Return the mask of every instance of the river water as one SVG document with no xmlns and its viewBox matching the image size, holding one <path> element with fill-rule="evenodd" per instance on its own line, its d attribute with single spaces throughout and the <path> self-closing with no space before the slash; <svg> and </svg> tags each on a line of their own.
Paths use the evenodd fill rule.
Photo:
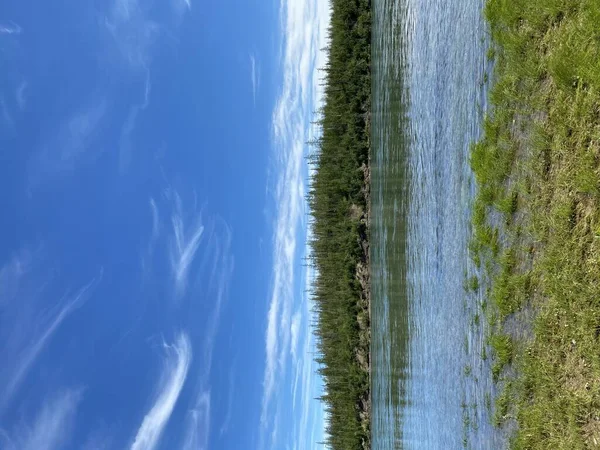
<svg viewBox="0 0 600 450">
<path fill-rule="evenodd" d="M 373 90 L 372 143 L 372 255 L 372 441 L 374 450 L 403 449 L 495 449 L 505 447 L 502 438 L 491 425 L 491 404 L 495 394 L 488 359 L 483 358 L 486 330 L 480 295 L 467 292 L 464 281 L 478 274 L 469 257 L 470 207 L 475 191 L 475 183 L 468 163 L 470 143 L 479 137 L 486 107 L 486 74 L 491 72 L 485 54 L 489 44 L 481 0 L 374 0 L 372 54 Z"/>
</svg>

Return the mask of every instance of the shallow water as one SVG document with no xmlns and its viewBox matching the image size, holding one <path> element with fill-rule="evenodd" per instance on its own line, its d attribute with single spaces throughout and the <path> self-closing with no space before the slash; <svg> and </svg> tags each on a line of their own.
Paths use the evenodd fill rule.
<svg viewBox="0 0 600 450">
<path fill-rule="evenodd" d="M 491 71 L 485 56 L 489 44 L 482 10 L 483 0 L 375 0 L 373 4 L 372 233 L 372 349 L 373 449 L 496 449 L 504 446 L 502 438 L 490 424 L 489 401 L 494 395 L 488 360 L 482 359 L 486 323 L 480 305 L 482 299 L 465 291 L 465 280 L 476 272 L 469 258 L 470 208 L 475 186 L 468 162 L 470 144 L 480 136 L 487 95 L 484 74 Z"/>
</svg>

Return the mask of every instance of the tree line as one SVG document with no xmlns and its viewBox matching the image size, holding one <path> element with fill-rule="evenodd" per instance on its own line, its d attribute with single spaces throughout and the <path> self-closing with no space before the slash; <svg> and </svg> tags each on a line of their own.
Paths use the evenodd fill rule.
<svg viewBox="0 0 600 450">
<path fill-rule="evenodd" d="M 370 0 L 332 0 L 327 52 L 329 61 L 322 70 L 324 74 L 324 106 L 319 112 L 320 135 L 312 144 L 315 148 L 308 162 L 314 166 L 309 195 L 309 204 L 314 218 L 311 262 L 317 271 L 313 288 L 317 318 L 314 329 L 317 338 L 319 370 L 324 380 L 325 389 L 322 398 L 328 414 L 326 445 L 333 450 L 370 449 L 370 391 L 369 364 L 370 342 L 369 299 L 369 254 L 368 237 L 371 80 L 370 74 L 371 9 Z"/>
</svg>

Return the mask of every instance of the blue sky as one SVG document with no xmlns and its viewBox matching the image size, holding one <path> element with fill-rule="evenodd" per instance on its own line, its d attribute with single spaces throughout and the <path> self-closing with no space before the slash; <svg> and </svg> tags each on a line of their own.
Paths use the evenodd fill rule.
<svg viewBox="0 0 600 450">
<path fill-rule="evenodd" d="M 323 439 L 324 417 L 322 407 L 314 398 L 322 391 L 313 358 L 314 339 L 310 331 L 311 303 L 305 292 L 312 275 L 302 264 L 307 232 L 305 143 L 315 132 L 310 121 L 321 100 L 317 68 L 323 66 L 329 3 L 316 0 L 245 0 L 84 0 L 61 2 L 20 1 L 0 4 L 0 212 L 0 445 L 7 450 L 49 449 L 312 449 Z"/>
</svg>

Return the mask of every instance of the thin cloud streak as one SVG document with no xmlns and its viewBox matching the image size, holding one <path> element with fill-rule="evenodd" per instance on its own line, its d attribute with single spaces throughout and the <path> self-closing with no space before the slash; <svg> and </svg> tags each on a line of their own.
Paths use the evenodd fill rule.
<svg viewBox="0 0 600 450">
<path fill-rule="evenodd" d="M 158 209 L 156 203 L 153 198 L 150 198 L 149 202 L 151 210 L 152 216 L 152 241 L 156 240 L 159 234 L 160 221 L 159 216 Z"/>
<path fill-rule="evenodd" d="M 160 385 L 160 392 L 154 404 L 143 420 L 130 450 L 153 450 L 158 444 L 165 427 L 171 415 L 186 379 L 192 356 L 191 344 L 187 335 L 183 333 L 177 337 L 176 342 L 172 345 L 163 344 L 167 354 L 164 364 Z"/>
<path fill-rule="evenodd" d="M 22 351 L 22 355 L 17 362 L 14 374 L 5 389 L 7 396 L 11 397 L 20 384 L 34 362 L 63 321 L 77 308 L 81 306 L 87 299 L 91 287 L 95 284 L 95 280 L 84 287 L 64 305 L 42 334 L 34 339 L 29 346 Z"/>
<path fill-rule="evenodd" d="M 297 361 L 297 354 L 299 335 L 300 328 L 301 322 L 301 315 L 299 311 L 294 313 L 292 320 L 290 332 L 291 332 L 291 356 L 293 361 Z"/>
<path fill-rule="evenodd" d="M 229 285 L 234 266 L 234 260 L 230 252 L 232 235 L 231 231 L 225 222 L 219 219 L 216 226 L 216 230 L 223 230 L 222 234 L 211 229 L 205 252 L 211 255 L 213 264 L 210 270 L 207 295 L 211 298 L 215 298 L 215 303 L 209 316 L 203 339 L 203 351 L 201 363 L 202 369 L 198 379 L 199 387 L 195 403 L 188 411 L 188 415 L 184 441 L 182 450 L 207 450 L 210 434 L 211 412 L 211 391 L 209 383 L 211 372 L 214 346 L 220 321 L 222 309 L 227 298 Z"/>
<path fill-rule="evenodd" d="M 119 142 L 119 172 L 122 174 L 126 173 L 132 160 L 133 154 L 133 146 L 132 137 L 139 114 L 145 110 L 148 107 L 151 89 L 150 74 L 149 70 L 146 68 L 146 80 L 144 86 L 144 90 L 143 103 L 134 105 L 130 109 L 127 118 L 122 126 Z"/>
<path fill-rule="evenodd" d="M 36 265 L 32 258 L 38 255 L 22 251 L 0 270 L 0 339 L 3 343 L 3 348 L 0 352 L 0 357 L 6 362 L 0 369 L 0 390 L 2 394 L 0 402 L 0 414 L 5 410 L 39 357 L 61 325 L 73 312 L 88 300 L 94 288 L 102 280 L 102 272 L 95 278 L 73 295 L 68 293 L 47 313 L 39 313 L 45 309 L 40 300 L 51 278 L 36 276 L 34 269 Z"/>
<path fill-rule="evenodd" d="M 29 84 L 25 81 L 22 81 L 17 89 L 15 96 L 19 109 L 22 111 L 25 109 L 26 103 L 26 95 L 25 93 Z"/>
<path fill-rule="evenodd" d="M 40 411 L 33 424 L 17 428 L 15 435 L 11 437 L 5 432 L 2 432 L 7 450 L 53 450 L 61 448 L 69 441 L 75 419 L 76 411 L 82 397 L 82 390 L 66 390 L 56 395 L 51 401 L 44 402 Z"/>
<path fill-rule="evenodd" d="M 22 28 L 17 24 L 13 22 L 8 23 L 10 24 L 0 24 L 0 34 L 19 34 L 22 32 Z"/>
<path fill-rule="evenodd" d="M 133 70 L 147 70 L 151 61 L 151 50 L 154 43 L 158 37 L 160 30 L 159 24 L 150 19 L 146 16 L 145 12 L 140 6 L 137 0 L 116 0 L 113 4 L 110 15 L 105 20 L 105 25 L 125 63 Z"/>
<path fill-rule="evenodd" d="M 202 236 L 204 232 L 204 227 L 201 222 L 200 215 L 193 211 L 193 223 L 187 226 L 184 220 L 184 213 L 180 196 L 176 191 L 171 191 L 171 199 L 174 204 L 171 218 L 172 232 L 169 251 L 169 259 L 174 280 L 176 294 L 177 298 L 181 297 L 186 291 L 190 269 L 200 245 Z"/>
<path fill-rule="evenodd" d="M 222 221 L 224 234 L 217 237 L 212 236 L 211 242 L 215 244 L 216 248 L 215 258 L 210 277 L 209 287 L 211 294 L 214 292 L 216 296 L 215 305 L 210 316 L 204 338 L 204 365 L 203 377 L 205 381 L 208 379 L 212 365 L 212 359 L 214 344 L 220 321 L 221 312 L 228 293 L 229 284 L 234 268 L 234 260 L 230 252 L 232 236 L 230 228 Z"/>
<path fill-rule="evenodd" d="M 219 431 L 220 436 L 222 436 L 228 431 L 232 416 L 233 405 L 233 401 L 235 385 L 234 383 L 235 379 L 235 363 L 229 373 L 229 380 L 228 393 L 227 408 L 226 412 L 225 417 Z"/>
<path fill-rule="evenodd" d="M 211 395 L 210 391 L 204 391 L 199 394 L 195 407 L 188 412 L 188 423 L 182 450 L 206 450 L 208 446 L 210 426 Z"/>
<path fill-rule="evenodd" d="M 251 79 L 253 102 L 256 105 L 256 100 L 259 88 L 260 88 L 260 66 L 257 62 L 254 54 L 250 54 L 249 57 L 250 61 Z"/>
</svg>

